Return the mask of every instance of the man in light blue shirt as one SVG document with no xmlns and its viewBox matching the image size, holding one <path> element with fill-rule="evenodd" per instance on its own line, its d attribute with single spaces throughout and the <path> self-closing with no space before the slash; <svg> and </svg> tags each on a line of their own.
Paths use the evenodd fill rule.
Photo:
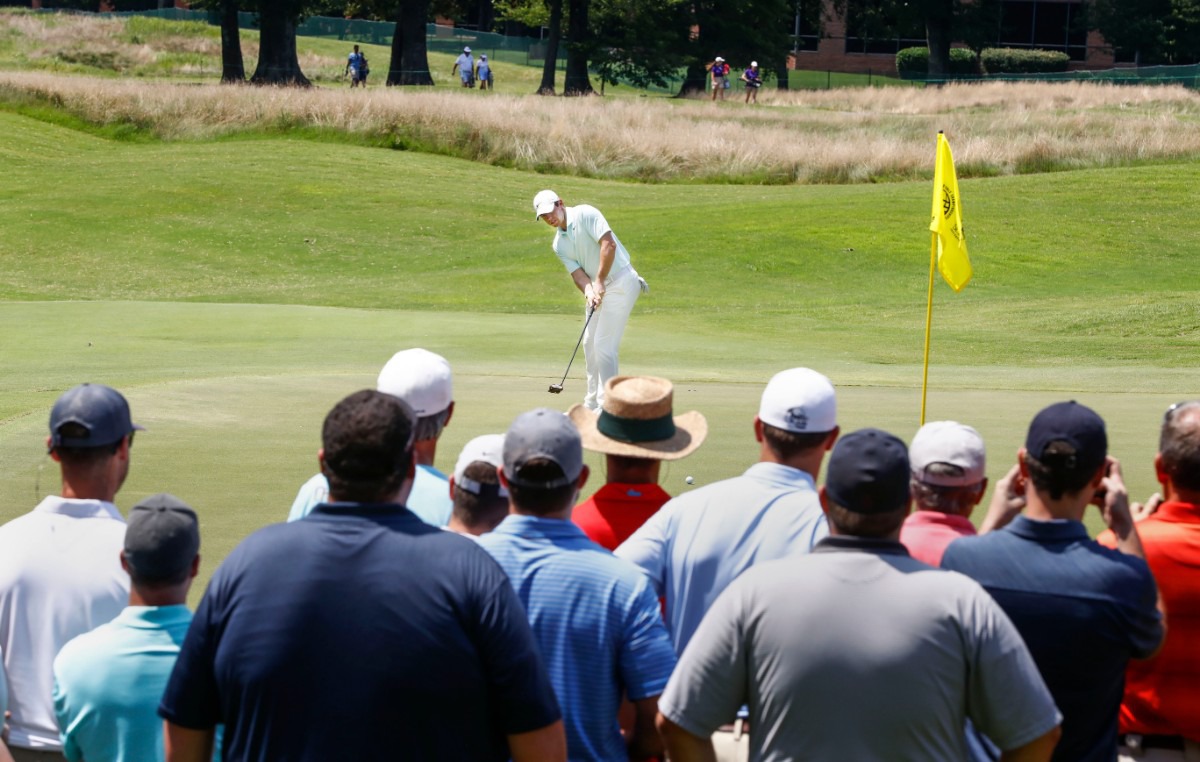
<svg viewBox="0 0 1200 762">
<path fill-rule="evenodd" d="M 640 294 L 648 291 L 648 286 L 632 266 L 629 254 L 598 209 L 589 205 L 566 206 L 553 190 L 542 190 L 534 198 L 535 217 L 557 230 L 551 246 L 585 300 L 585 326 L 582 338 L 588 382 L 584 406 L 597 412 L 602 408 L 607 381 L 618 375 L 619 346 L 632 309 Z"/>
<path fill-rule="evenodd" d="M 760 460 L 742 475 L 691 491 L 671 500 L 615 551 L 618 557 L 635 563 L 648 575 L 658 595 L 666 598 L 666 616 L 676 653 L 681 654 L 706 612 L 725 588 L 743 571 L 760 562 L 808 552 L 828 531 L 814 482 L 825 456 L 838 436 L 835 389 L 825 376 L 807 368 L 795 368 L 775 374 L 764 391 L 753 429 L 760 446 Z"/>
<path fill-rule="evenodd" d="M 145 499 L 130 511 L 121 562 L 131 579 L 129 604 L 114 620 L 67 642 L 54 661 L 54 705 L 66 758 L 72 762 L 145 762 L 164 759 L 163 729 L 156 711 L 193 615 L 185 606 L 188 591 L 198 571 L 200 538 L 196 514 L 180 500 L 166 493 Z"/>
<path fill-rule="evenodd" d="M 438 440 L 452 415 L 454 406 L 451 369 L 444 357 L 420 347 L 397 352 L 382 369 L 377 380 L 377 390 L 399 398 L 408 404 L 418 416 L 415 434 L 414 453 L 416 469 L 413 485 L 406 507 L 427 523 L 439 527 L 445 527 L 450 521 L 452 506 L 448 477 L 433 466 Z M 317 473 L 300 488 L 289 513 L 288 522 L 304 518 L 319 504 L 327 501 L 329 493 L 328 482 L 323 474 Z"/>
<path fill-rule="evenodd" d="M 481 536 L 478 541 L 506 571 L 524 606 L 561 708 L 567 734 L 568 757 L 573 762 L 643 759 L 661 755 L 662 745 L 654 726 L 658 698 L 674 668 L 675 658 L 656 598 L 643 574 L 589 539 L 570 519 L 571 509 L 589 473 L 583 461 L 580 435 L 571 420 L 557 411 L 542 408 L 518 416 L 505 436 L 500 479 L 509 492 L 510 515 L 492 532 Z M 623 737 L 617 716 L 623 695 L 635 704 L 636 718 L 633 730 Z"/>
</svg>

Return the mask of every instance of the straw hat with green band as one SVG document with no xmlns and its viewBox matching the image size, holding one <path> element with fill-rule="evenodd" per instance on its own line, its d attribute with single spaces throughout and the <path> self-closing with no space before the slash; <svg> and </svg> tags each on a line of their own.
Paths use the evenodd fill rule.
<svg viewBox="0 0 1200 762">
<path fill-rule="evenodd" d="M 673 414 L 673 388 L 671 382 L 662 378 L 646 376 L 619 376 L 610 379 L 606 385 L 603 410 L 598 413 L 576 404 L 568 411 L 568 415 L 579 430 L 584 448 L 596 452 L 627 457 L 663 460 L 678 460 L 690 454 L 704 441 L 707 434 L 707 422 L 702 414 L 693 410 L 677 416 Z"/>
</svg>

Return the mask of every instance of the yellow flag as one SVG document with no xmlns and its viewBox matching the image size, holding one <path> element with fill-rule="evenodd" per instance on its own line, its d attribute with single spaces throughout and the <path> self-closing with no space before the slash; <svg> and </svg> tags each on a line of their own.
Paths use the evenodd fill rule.
<svg viewBox="0 0 1200 762">
<path fill-rule="evenodd" d="M 956 292 L 965 287 L 972 277 L 972 269 L 968 254 L 962 222 L 961 202 L 951 148 L 940 131 L 938 135 L 930 230 L 937 235 L 939 269 L 945 280 Z"/>
</svg>

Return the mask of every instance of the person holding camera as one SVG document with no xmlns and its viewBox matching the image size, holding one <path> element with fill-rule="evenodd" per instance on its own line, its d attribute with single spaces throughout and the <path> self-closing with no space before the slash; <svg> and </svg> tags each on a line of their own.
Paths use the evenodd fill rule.
<svg viewBox="0 0 1200 762">
<path fill-rule="evenodd" d="M 746 93 L 745 98 L 745 104 L 752 101 L 757 102 L 757 91 L 762 85 L 762 80 L 757 61 L 752 61 L 749 67 L 742 74 L 741 79 L 745 84 Z"/>
</svg>

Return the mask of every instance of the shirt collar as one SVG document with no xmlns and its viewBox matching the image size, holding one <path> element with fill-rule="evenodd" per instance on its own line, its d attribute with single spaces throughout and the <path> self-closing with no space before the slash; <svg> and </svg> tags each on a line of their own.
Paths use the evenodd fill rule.
<svg viewBox="0 0 1200 762">
<path fill-rule="evenodd" d="M 1020 514 L 1004 529 L 1026 539 L 1038 541 L 1058 541 L 1089 540 L 1090 538 L 1086 528 L 1082 522 L 1071 520 L 1034 520 Z"/>
<path fill-rule="evenodd" d="M 977 533 L 973 524 L 968 518 L 958 515 L 929 510 L 918 510 L 912 512 L 905 521 L 905 526 L 912 526 L 916 525 L 925 526 L 935 525 L 946 526 L 961 532 L 968 532 L 973 535 Z"/>
<path fill-rule="evenodd" d="M 124 522 L 124 518 L 112 502 L 90 499 L 84 499 L 66 498 L 58 496 L 46 496 L 34 510 L 38 512 L 62 515 L 74 518 L 109 518 Z"/>
<path fill-rule="evenodd" d="M 899 555 L 906 556 L 910 555 L 906 547 L 896 540 L 840 535 L 830 535 L 820 540 L 814 547 L 812 552 L 839 552 L 852 551 L 865 552 L 882 555 Z"/>
<path fill-rule="evenodd" d="M 127 606 L 113 621 L 126 626 L 141 629 L 159 629 L 183 622 L 190 622 L 192 615 L 186 605 L 155 606 Z"/>
<path fill-rule="evenodd" d="M 1153 516 L 1156 520 L 1178 523 L 1200 523 L 1200 505 L 1177 501 L 1168 501 L 1161 504 Z"/>
<path fill-rule="evenodd" d="M 670 499 L 670 495 L 656 483 L 621 483 L 611 482 L 603 485 L 594 496 L 600 499 L 620 499 L 627 498 L 648 499 L 653 498 Z"/>
<path fill-rule="evenodd" d="M 587 535 L 573 522 L 568 520 L 544 518 L 528 515 L 510 514 L 492 531 L 496 534 L 516 536 L 527 539 L 535 539 L 542 538 L 550 540 L 571 539 L 587 539 Z"/>
<path fill-rule="evenodd" d="M 367 503 L 345 502 L 323 502 L 314 507 L 312 513 L 340 516 L 346 515 L 357 516 L 382 515 L 398 515 L 409 514 L 416 518 L 415 514 L 411 514 L 404 506 L 398 503 Z"/>
<path fill-rule="evenodd" d="M 766 462 L 757 462 L 743 474 L 748 477 L 793 488 L 798 485 L 804 484 L 815 491 L 815 481 L 810 474 L 800 469 L 778 463 Z"/>
</svg>

